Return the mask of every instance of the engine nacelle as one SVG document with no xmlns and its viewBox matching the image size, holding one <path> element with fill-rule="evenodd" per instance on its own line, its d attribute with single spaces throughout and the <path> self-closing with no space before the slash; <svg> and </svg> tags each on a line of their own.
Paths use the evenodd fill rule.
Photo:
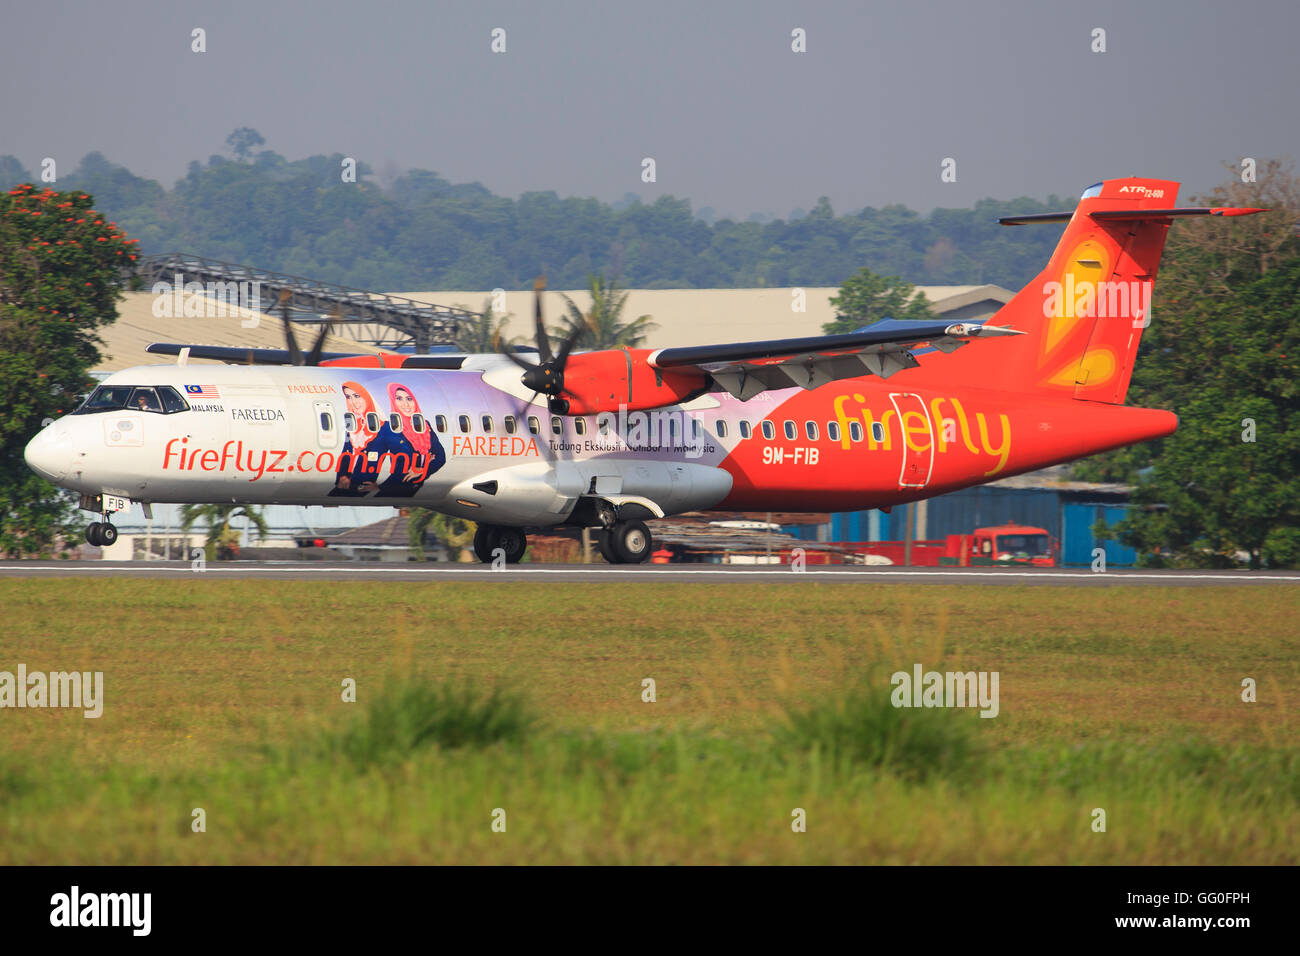
<svg viewBox="0 0 1300 956">
<path fill-rule="evenodd" d="M 581 461 L 541 461 L 495 469 L 460 482 L 450 490 L 438 509 L 470 520 L 510 526 L 547 526 L 566 523 L 581 498 L 603 498 L 616 504 L 630 497 L 649 499 L 666 515 L 712 508 L 732 491 L 732 474 L 722 469 L 697 463 L 611 457 Z M 577 523 L 587 522 L 575 516 Z"/>
<path fill-rule="evenodd" d="M 488 471 L 460 482 L 451 489 L 439 509 L 470 520 L 510 526 L 545 526 L 562 523 L 572 510 L 585 487 L 582 476 L 570 462 L 537 461 Z"/>
<path fill-rule="evenodd" d="M 622 407 L 632 410 L 646 410 L 684 403 L 706 390 L 709 384 L 703 373 L 655 370 L 645 362 L 651 350 L 639 349 L 619 349 L 570 355 L 564 370 L 564 391 L 569 403 L 569 415 L 593 414 L 605 411 L 617 412 Z"/>
</svg>

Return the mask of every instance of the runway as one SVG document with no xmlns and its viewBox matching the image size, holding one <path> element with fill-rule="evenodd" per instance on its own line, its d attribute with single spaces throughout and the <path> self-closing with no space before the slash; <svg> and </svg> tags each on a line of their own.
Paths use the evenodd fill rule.
<svg viewBox="0 0 1300 956">
<path fill-rule="evenodd" d="M 1114 569 L 1096 573 L 1087 569 L 890 567 L 833 565 L 813 566 L 799 572 L 788 566 L 728 566 L 708 564 L 617 566 L 604 565 L 520 564 L 496 570 L 484 565 L 422 563 L 263 562 L 239 561 L 195 567 L 188 562 L 0 561 L 0 578 L 90 577 L 95 578 L 181 578 L 185 577 L 333 581 L 442 581 L 483 582 L 556 581 L 596 583 L 618 581 L 749 581 L 756 584 L 784 579 L 813 580 L 824 583 L 851 584 L 1014 585 L 1108 587 L 1117 586 L 1251 586 L 1300 584 L 1300 572 Z"/>
</svg>

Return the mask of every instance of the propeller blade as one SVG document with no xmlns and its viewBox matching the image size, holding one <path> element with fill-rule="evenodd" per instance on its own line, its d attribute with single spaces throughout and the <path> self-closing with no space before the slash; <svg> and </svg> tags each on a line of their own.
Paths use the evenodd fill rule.
<svg viewBox="0 0 1300 956">
<path fill-rule="evenodd" d="M 538 349 L 540 361 L 544 364 L 552 361 L 553 357 L 548 336 L 544 324 L 542 304 L 542 293 L 546 288 L 546 281 L 544 276 L 540 276 L 534 281 L 536 342 Z"/>
<path fill-rule="evenodd" d="M 564 366 L 571 351 L 574 346 L 586 330 L 582 325 L 576 325 L 570 333 L 562 343 L 555 361 L 560 368 L 562 374 Z"/>
<path fill-rule="evenodd" d="M 341 317 L 341 310 L 336 307 L 331 316 L 322 326 L 318 335 L 312 347 L 305 360 L 305 364 L 309 366 L 319 366 L 326 338 L 332 330 L 335 322 Z"/>
<path fill-rule="evenodd" d="M 497 350 L 504 355 L 519 367 L 525 371 L 529 371 L 535 367 L 532 363 L 527 362 L 521 358 L 514 352 L 502 347 Z"/>
<path fill-rule="evenodd" d="M 292 293 L 286 288 L 279 294 L 279 301 L 286 342 L 290 357 L 290 363 L 296 366 L 304 364 L 304 357 L 297 343 L 289 316 L 289 310 L 288 303 Z"/>
</svg>

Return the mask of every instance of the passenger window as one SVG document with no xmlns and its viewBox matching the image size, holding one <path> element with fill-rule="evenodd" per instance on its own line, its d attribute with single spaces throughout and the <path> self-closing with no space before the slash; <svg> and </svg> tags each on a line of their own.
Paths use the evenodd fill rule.
<svg viewBox="0 0 1300 956">
<path fill-rule="evenodd" d="M 576 434 L 583 435 L 586 433 L 586 419 L 583 417 L 574 418 L 574 425 Z"/>
<path fill-rule="evenodd" d="M 539 419 L 535 416 L 529 416 L 527 420 L 530 433 L 535 435 L 540 433 L 540 424 Z"/>
<path fill-rule="evenodd" d="M 885 430 L 883 422 L 872 422 L 872 433 L 875 441 L 882 444 L 886 438 Z"/>
<path fill-rule="evenodd" d="M 740 437 L 743 439 L 747 439 L 751 437 L 752 432 L 750 424 L 747 420 L 741 420 L 738 425 Z"/>
<path fill-rule="evenodd" d="M 459 430 L 463 433 L 468 433 L 470 430 L 470 416 L 463 414 L 458 417 L 458 424 Z"/>
<path fill-rule="evenodd" d="M 818 441 L 819 430 L 816 422 L 810 421 L 806 421 L 805 426 L 805 432 L 809 440 L 814 441 Z"/>
<path fill-rule="evenodd" d="M 698 419 L 693 418 L 690 425 L 692 441 L 697 443 L 701 436 L 701 425 Z"/>
<path fill-rule="evenodd" d="M 517 430 L 517 421 L 515 416 L 508 416 L 505 417 L 504 422 L 505 432 L 508 434 L 515 434 Z"/>
<path fill-rule="evenodd" d="M 380 420 L 379 415 L 375 412 L 367 412 L 365 416 L 368 430 L 373 433 L 377 433 L 380 428 Z"/>
<path fill-rule="evenodd" d="M 489 415 L 483 415 L 481 418 L 482 427 L 484 432 L 490 434 L 493 430 L 493 418 Z"/>
<path fill-rule="evenodd" d="M 849 428 L 851 440 L 854 442 L 861 442 L 863 438 L 863 433 L 862 424 L 858 421 L 854 421 L 850 423 L 850 428 Z"/>
<path fill-rule="evenodd" d="M 435 417 L 435 426 L 437 431 L 444 434 L 447 430 L 448 424 L 446 416 L 440 414 Z"/>
<path fill-rule="evenodd" d="M 322 431 L 332 431 L 334 426 L 332 416 L 329 412 L 320 412 L 320 427 Z"/>
<path fill-rule="evenodd" d="M 427 424 L 423 416 L 419 413 L 412 414 L 412 425 L 416 434 L 422 434 L 426 431 Z"/>
<path fill-rule="evenodd" d="M 840 427 L 838 422 L 827 422 L 827 432 L 828 438 L 832 441 L 840 441 Z"/>
<path fill-rule="evenodd" d="M 557 435 L 557 436 L 562 434 L 562 419 L 558 416 L 552 416 L 551 421 L 551 427 L 553 434 Z"/>
<path fill-rule="evenodd" d="M 134 389 L 128 408 L 134 411 L 140 411 L 162 413 L 162 407 L 154 388 L 141 388 Z"/>
<path fill-rule="evenodd" d="M 356 416 L 351 412 L 345 412 L 344 418 L 345 430 L 349 432 L 354 432 L 357 430 L 356 425 Z"/>
<path fill-rule="evenodd" d="M 761 427 L 762 433 L 764 438 L 770 441 L 775 438 L 775 428 L 773 423 L 768 420 L 763 420 Z"/>
<path fill-rule="evenodd" d="M 394 412 L 389 415 L 389 426 L 392 431 L 396 433 L 401 433 L 402 429 L 401 417 L 398 413 Z"/>
<path fill-rule="evenodd" d="M 783 428 L 786 439 L 793 440 L 797 437 L 797 429 L 795 423 L 791 420 L 785 420 Z"/>
<path fill-rule="evenodd" d="M 724 420 L 718 419 L 715 424 L 716 433 L 719 438 L 723 438 L 727 437 L 727 425 Z"/>
</svg>

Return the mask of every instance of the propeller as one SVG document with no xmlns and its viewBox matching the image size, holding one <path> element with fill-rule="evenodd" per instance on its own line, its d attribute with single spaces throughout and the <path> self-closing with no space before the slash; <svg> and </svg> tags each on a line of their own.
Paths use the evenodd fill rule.
<svg viewBox="0 0 1300 956">
<path fill-rule="evenodd" d="M 279 305 L 291 364 L 297 366 L 319 366 L 326 338 L 331 330 L 335 321 L 342 316 L 337 307 L 333 317 L 322 325 L 319 333 L 309 352 L 305 356 L 297 342 L 289 315 L 289 303 L 292 293 L 287 288 L 279 293 Z"/>
<path fill-rule="evenodd" d="M 534 400 L 538 392 L 548 395 L 548 406 L 553 414 L 568 414 L 569 402 L 561 397 L 564 391 L 564 370 L 571 351 L 584 330 L 579 323 L 560 344 L 558 352 L 552 353 L 549 337 L 544 324 L 541 293 L 546 289 L 545 277 L 540 277 L 534 281 L 535 307 L 535 333 L 539 364 L 530 363 L 506 348 L 499 348 L 502 353 L 523 370 L 520 383 L 534 391 Z"/>
</svg>

